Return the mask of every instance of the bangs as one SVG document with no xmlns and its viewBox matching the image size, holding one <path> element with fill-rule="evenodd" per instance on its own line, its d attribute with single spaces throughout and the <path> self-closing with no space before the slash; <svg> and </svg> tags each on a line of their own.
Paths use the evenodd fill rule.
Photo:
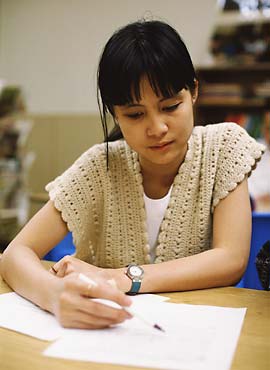
<svg viewBox="0 0 270 370">
<path fill-rule="evenodd" d="M 106 57 L 101 58 L 99 66 L 98 77 L 98 84 L 102 101 L 105 108 L 113 113 L 113 105 L 124 105 L 141 101 L 141 82 L 143 78 L 147 78 L 153 90 L 158 97 L 163 97 L 168 98 L 175 95 L 184 88 L 191 90 L 195 88 L 195 83 L 196 75 L 188 52 L 182 40 L 178 34 L 167 25 L 160 25 L 160 22 L 151 22 L 151 25 L 146 23 L 127 26 L 123 34 L 119 31 L 110 39 L 103 52 Z"/>
<path fill-rule="evenodd" d="M 108 86 L 115 86 L 108 93 L 108 101 L 109 105 L 124 105 L 141 101 L 141 85 L 142 79 L 147 78 L 155 94 L 159 97 L 168 98 L 175 95 L 184 88 L 188 88 L 188 84 L 180 75 L 178 79 L 175 78 L 175 73 L 172 66 L 168 67 L 168 63 L 164 63 L 164 67 L 159 60 L 157 64 L 152 55 L 151 59 L 142 61 L 142 58 L 131 58 L 131 62 L 126 65 L 123 69 L 114 74 L 115 83 Z M 136 60 L 140 62 L 133 62 Z"/>
</svg>

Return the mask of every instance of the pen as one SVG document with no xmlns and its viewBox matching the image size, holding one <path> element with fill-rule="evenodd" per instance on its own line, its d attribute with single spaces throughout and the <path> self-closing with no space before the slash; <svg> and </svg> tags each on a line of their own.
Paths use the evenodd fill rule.
<svg viewBox="0 0 270 370">
<path fill-rule="evenodd" d="M 160 331 L 165 332 L 165 331 L 161 326 L 156 323 L 152 323 L 145 318 L 140 314 L 136 312 L 130 307 L 125 307 L 121 306 L 114 302 L 110 300 L 104 299 L 93 299 L 93 300 L 111 307 L 120 309 L 120 308 L 124 310 L 141 321 L 145 324 L 151 327 Z M 79 275 L 79 279 L 93 286 L 97 287 L 98 283 L 85 275 L 81 273 Z"/>
</svg>

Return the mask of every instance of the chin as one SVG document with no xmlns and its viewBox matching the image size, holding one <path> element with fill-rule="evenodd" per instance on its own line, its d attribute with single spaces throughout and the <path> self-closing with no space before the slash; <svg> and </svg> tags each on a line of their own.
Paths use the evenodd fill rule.
<svg viewBox="0 0 270 370">
<path fill-rule="evenodd" d="M 171 163 L 175 163 L 175 158 L 151 158 L 153 159 L 149 159 L 149 163 L 150 162 L 153 164 L 158 165 L 162 165 L 162 166 L 166 165 L 170 165 Z"/>
</svg>

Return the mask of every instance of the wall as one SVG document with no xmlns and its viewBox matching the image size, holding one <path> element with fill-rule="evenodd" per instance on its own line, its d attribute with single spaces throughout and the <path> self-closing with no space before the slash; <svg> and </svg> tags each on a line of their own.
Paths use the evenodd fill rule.
<svg viewBox="0 0 270 370">
<path fill-rule="evenodd" d="M 3 26 L 2 28 L 3 23 L 2 18 L 2 0 L 0 0 L 0 79 L 1 81 L 3 71 L 2 60 L 3 62 L 2 51 L 3 53 L 2 42 L 2 32 L 3 34 L 2 30 Z"/>
<path fill-rule="evenodd" d="M 157 0 L 22 0 L 1 0 L 0 22 L 1 26 L 0 53 L 2 60 L 2 69 L 0 73 L 0 78 L 5 78 L 8 82 L 19 84 L 24 88 L 31 113 L 63 113 L 70 112 L 74 113 L 97 112 L 95 74 L 99 56 L 103 46 L 108 38 L 116 28 L 144 16 L 153 15 L 170 23 L 178 30 L 188 45 L 195 64 L 200 64 L 204 58 L 208 37 L 216 18 L 217 9 L 215 0 L 169 0 L 165 1 Z"/>
<path fill-rule="evenodd" d="M 45 184 L 53 179 L 67 168 L 86 150 L 97 142 L 102 142 L 103 136 L 101 127 L 98 115 L 84 114 L 68 114 L 64 115 L 42 114 L 33 114 L 29 117 L 34 123 L 34 125 L 28 141 L 27 150 L 35 152 L 35 160 L 30 170 L 29 183 L 30 191 L 36 193 L 44 192 L 44 188 Z"/>
<path fill-rule="evenodd" d="M 34 122 L 33 130 L 29 139 L 28 148 L 36 153 L 36 159 L 30 172 L 29 183 L 30 192 L 43 193 L 45 184 L 63 171 L 88 147 L 102 140 L 102 133 L 97 111 L 95 76 L 100 53 L 105 43 L 115 29 L 129 22 L 144 16 L 150 18 L 151 14 L 156 18 L 167 21 L 178 30 L 186 42 L 195 64 L 200 64 L 204 58 L 209 36 L 216 18 L 216 0 L 135 0 L 0 0 L 0 78 L 6 79 L 8 83 L 21 85 L 24 91 L 30 115 Z"/>
</svg>

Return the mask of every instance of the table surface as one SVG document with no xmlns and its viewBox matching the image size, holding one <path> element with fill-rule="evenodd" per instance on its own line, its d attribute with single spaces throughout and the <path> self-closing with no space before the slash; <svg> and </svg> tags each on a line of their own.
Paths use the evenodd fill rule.
<svg viewBox="0 0 270 370">
<path fill-rule="evenodd" d="M 167 293 L 162 295 L 169 297 L 171 302 L 179 303 L 197 304 L 230 307 L 247 307 L 247 311 L 235 355 L 232 364 L 231 370 L 270 370 L 270 322 L 269 318 L 270 310 L 270 296 L 269 292 L 263 291 L 227 287 L 225 288 L 219 288 L 185 292 Z M 64 370 L 105 370 L 116 370 L 135 369 L 134 367 L 103 364 L 57 359 L 43 356 L 42 352 L 48 346 L 48 342 L 39 340 L 19 333 L 17 333 L 0 327 L 0 366 L 1 370 L 46 370 L 51 369 Z M 12 291 L 0 277 L 0 294 Z"/>
</svg>

